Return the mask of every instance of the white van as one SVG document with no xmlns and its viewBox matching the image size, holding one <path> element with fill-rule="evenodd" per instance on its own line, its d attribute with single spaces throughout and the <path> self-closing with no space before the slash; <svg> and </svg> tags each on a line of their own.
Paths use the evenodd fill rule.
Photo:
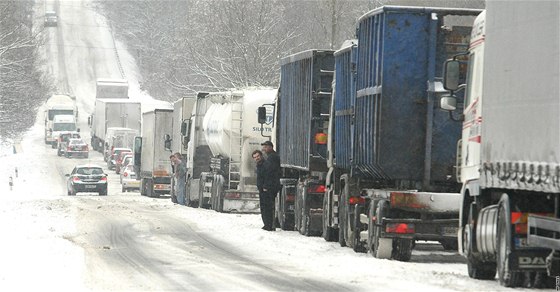
<svg viewBox="0 0 560 292">
<path fill-rule="evenodd" d="M 52 148 L 57 148 L 57 143 L 58 139 L 57 139 L 61 132 L 74 131 L 80 132 L 76 125 L 76 120 L 74 115 L 57 115 L 53 117 L 51 136 L 54 141 L 51 143 Z"/>
</svg>

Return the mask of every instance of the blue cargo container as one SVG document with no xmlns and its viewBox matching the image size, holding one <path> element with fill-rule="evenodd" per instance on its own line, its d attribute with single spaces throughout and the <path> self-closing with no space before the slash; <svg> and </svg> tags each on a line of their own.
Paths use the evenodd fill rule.
<svg viewBox="0 0 560 292">
<path fill-rule="evenodd" d="M 327 50 L 309 50 L 286 57 L 281 60 L 281 80 L 279 94 L 277 149 L 279 153 L 282 167 L 305 171 L 326 170 L 326 145 L 317 145 L 314 141 L 315 134 L 320 132 L 327 133 L 330 107 L 332 80 L 334 65 L 333 51 Z"/>
<path fill-rule="evenodd" d="M 470 24 L 480 10 L 385 6 L 367 13 L 359 19 L 357 34 L 359 45 L 357 51 L 356 95 L 340 95 L 341 99 L 354 97 L 355 101 L 342 101 L 335 103 L 353 105 L 354 110 L 353 139 L 350 161 L 353 176 L 395 182 L 399 185 L 420 186 L 428 191 L 436 183 L 453 181 L 455 158 L 455 145 L 461 134 L 461 124 L 450 120 L 447 113 L 437 110 L 436 94 L 443 91 L 436 77 L 441 71 L 441 64 L 449 57 L 467 48 L 470 35 Z M 348 142 L 336 140 L 337 153 L 347 153 Z M 337 164 L 346 166 L 349 161 L 341 162 L 340 158 L 350 159 L 346 156 L 336 156 Z"/>
<path fill-rule="evenodd" d="M 357 40 L 348 41 L 343 44 L 342 48 L 334 53 L 335 59 L 335 74 L 336 78 L 334 88 L 334 123 L 335 127 L 334 133 L 330 133 L 334 138 L 336 142 L 334 149 L 334 157 L 335 155 L 334 165 L 339 168 L 346 169 L 350 169 L 351 165 L 352 149 L 353 142 L 352 135 L 352 123 L 354 104 L 356 96 L 356 89 L 355 58 L 357 50 Z"/>
</svg>

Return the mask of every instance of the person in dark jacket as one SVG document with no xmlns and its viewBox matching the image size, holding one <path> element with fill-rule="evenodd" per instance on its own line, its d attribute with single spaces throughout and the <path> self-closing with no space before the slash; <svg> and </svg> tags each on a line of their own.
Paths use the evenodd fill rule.
<svg viewBox="0 0 560 292">
<path fill-rule="evenodd" d="M 273 222 L 274 204 L 274 198 L 272 194 L 268 190 L 266 187 L 269 187 L 268 182 L 268 174 L 266 169 L 265 160 L 263 154 L 260 150 L 256 150 L 252 153 L 252 157 L 256 163 L 257 183 L 257 187 L 259 191 L 259 199 L 261 216 L 264 226 L 261 228 L 268 231 L 272 231 L 274 230 L 272 222 Z"/>
<path fill-rule="evenodd" d="M 261 207 L 261 214 L 264 225 L 263 229 L 270 231 L 275 229 L 273 225 L 274 219 L 274 203 L 276 195 L 281 188 L 280 181 L 280 160 L 278 154 L 273 149 L 273 145 L 269 140 L 261 144 L 266 155 L 266 159 L 263 161 L 261 166 L 257 168 L 257 177 L 259 177 L 259 171 L 261 178 L 260 182 L 262 187 L 259 190 L 260 195 L 259 195 Z"/>
</svg>

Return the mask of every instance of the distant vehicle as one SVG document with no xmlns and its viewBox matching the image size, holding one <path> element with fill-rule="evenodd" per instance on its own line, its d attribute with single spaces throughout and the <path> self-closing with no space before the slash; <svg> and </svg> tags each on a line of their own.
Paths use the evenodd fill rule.
<svg viewBox="0 0 560 292">
<path fill-rule="evenodd" d="M 127 128 L 117 127 L 109 127 L 106 131 L 105 140 L 105 144 L 103 152 L 105 162 L 112 154 L 112 149 L 117 148 L 132 148 L 134 144 L 134 137 L 139 136 L 139 130 Z"/>
<path fill-rule="evenodd" d="M 44 26 L 47 27 L 57 27 L 58 19 L 57 15 L 55 11 L 46 11 L 45 14 Z"/>
<path fill-rule="evenodd" d="M 101 78 L 96 80 L 96 98 L 121 98 L 128 99 L 128 81 L 124 79 L 105 79 Z"/>
<path fill-rule="evenodd" d="M 76 166 L 70 174 L 66 174 L 66 177 L 68 177 L 67 184 L 68 196 L 75 196 L 79 192 L 97 192 L 101 196 L 107 196 L 107 174 L 104 173 L 102 168 L 98 166 L 94 165 L 87 164 L 85 165 Z"/>
<path fill-rule="evenodd" d="M 65 157 L 70 158 L 68 157 L 79 156 L 84 158 L 88 158 L 89 154 L 89 152 L 88 145 L 80 138 L 71 138 L 67 144 L 65 150 Z"/>
<path fill-rule="evenodd" d="M 58 148 L 58 137 L 62 132 L 73 131 L 80 132 L 76 125 L 76 120 L 74 115 L 57 115 L 53 117 L 52 125 L 52 129 L 50 129 L 51 137 L 53 138 L 53 142 L 51 144 L 51 148 L 55 149 Z"/>
<path fill-rule="evenodd" d="M 111 142 L 107 139 L 112 137 L 106 137 L 109 128 L 126 128 L 139 134 L 141 127 L 141 106 L 140 102 L 123 98 L 115 98 L 111 99 L 95 99 L 94 113 L 89 119 L 91 130 L 91 144 L 94 150 L 104 153 L 104 152 L 107 143 Z M 115 145 L 115 147 L 128 147 L 125 145 Z"/>
<path fill-rule="evenodd" d="M 114 148 L 111 156 L 107 161 L 107 166 L 109 170 L 114 170 L 115 168 L 117 159 L 118 159 L 121 152 L 131 152 L 133 151 L 129 148 Z"/>
<path fill-rule="evenodd" d="M 57 154 L 58 156 L 62 156 L 65 152 L 68 145 L 69 140 L 72 138 L 81 138 L 80 133 L 75 131 L 69 131 L 67 132 L 61 132 L 58 137 L 57 140 L 58 149 Z"/>
<path fill-rule="evenodd" d="M 119 174 L 121 170 L 125 165 L 124 163 L 125 157 L 129 157 L 128 156 L 132 157 L 132 153 L 123 151 L 124 152 L 119 153 L 119 154 L 115 162 L 115 171 L 118 175 Z"/>
<path fill-rule="evenodd" d="M 134 166 L 132 163 L 125 166 L 120 176 L 120 179 L 122 187 L 122 192 L 125 192 L 131 190 L 139 190 L 140 185 L 140 181 L 136 179 L 136 174 L 134 171 Z"/>
<path fill-rule="evenodd" d="M 124 169 L 130 164 L 133 164 L 133 153 L 128 153 L 124 155 L 121 164 L 120 162 L 119 172 L 116 173 L 119 173 Z"/>
</svg>

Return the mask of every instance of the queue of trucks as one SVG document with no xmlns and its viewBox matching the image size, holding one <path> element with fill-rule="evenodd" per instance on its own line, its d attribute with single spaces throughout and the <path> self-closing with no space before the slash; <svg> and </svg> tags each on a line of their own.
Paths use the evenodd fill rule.
<svg viewBox="0 0 560 292">
<path fill-rule="evenodd" d="M 446 250 L 457 250 L 466 257 L 469 276 L 476 279 L 498 279 L 506 287 L 549 287 L 560 274 L 560 166 L 559 5 L 558 1 L 526 2 L 488 1 L 484 11 L 474 9 L 384 6 L 368 12 L 358 20 L 355 39 L 347 40 L 339 50 L 308 50 L 280 59 L 280 88 L 246 88 L 215 92 L 200 92 L 195 96 L 182 98 L 169 107 L 141 113 L 140 103 L 128 99 L 126 81 L 98 80 L 95 111 L 91 119 L 93 148 L 105 153 L 114 147 L 132 147 L 142 194 L 152 197 L 170 193 L 173 172 L 168 155 L 179 152 L 186 160 L 186 205 L 224 212 L 257 213 L 259 209 L 255 169 L 251 155 L 266 139 L 273 142 L 281 160 L 281 189 L 276 199 L 276 222 L 281 229 L 297 231 L 305 236 L 319 236 L 377 258 L 410 261 L 416 241 L 436 241 Z M 71 115 L 75 113 L 52 103 L 44 121 L 54 130 L 54 113 Z M 529 83 L 527 76 L 540 81 Z"/>
</svg>

